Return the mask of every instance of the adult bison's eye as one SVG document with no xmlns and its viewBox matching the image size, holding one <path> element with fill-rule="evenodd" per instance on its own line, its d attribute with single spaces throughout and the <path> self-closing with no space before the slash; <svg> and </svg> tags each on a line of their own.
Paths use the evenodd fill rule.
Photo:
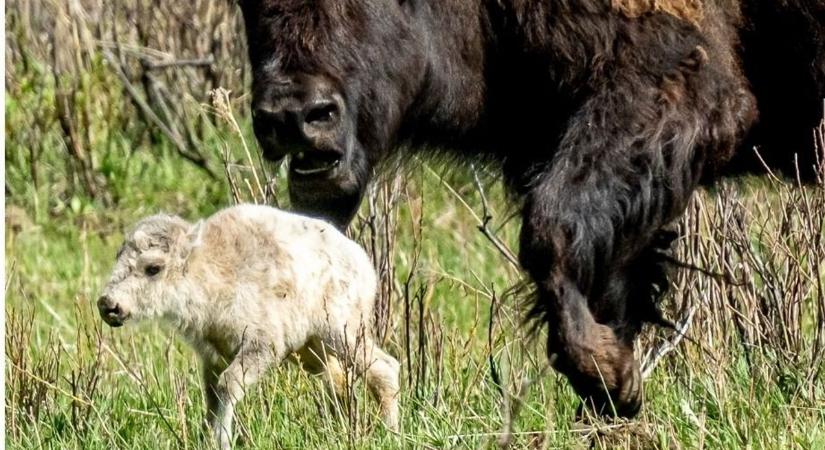
<svg viewBox="0 0 825 450">
<path fill-rule="evenodd" d="M 162 267 L 158 265 L 147 265 L 144 270 L 146 275 L 151 277 L 152 276 L 157 275 L 162 269 Z"/>
</svg>

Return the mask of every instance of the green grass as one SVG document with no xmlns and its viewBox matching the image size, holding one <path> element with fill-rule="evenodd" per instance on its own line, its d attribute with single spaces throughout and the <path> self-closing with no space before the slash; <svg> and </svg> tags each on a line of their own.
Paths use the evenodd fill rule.
<svg viewBox="0 0 825 450">
<path fill-rule="evenodd" d="M 690 336 L 703 346 L 685 342 L 663 361 L 646 384 L 646 406 L 634 421 L 575 423 L 577 400 L 565 381 L 550 370 L 537 378 L 546 361 L 541 335 L 530 341 L 524 331 L 518 299 L 504 293 L 521 278 L 476 228 L 482 205 L 469 173 L 461 168 L 445 172 L 437 165 L 412 168 L 406 197 L 400 204 L 395 262 L 398 287 L 412 274 L 412 286 L 433 286 L 425 299 L 423 324 L 418 321 L 419 304 L 414 302 L 408 353 L 402 296 L 392 298 L 392 324 L 385 348 L 402 362 L 402 432 L 396 436 L 384 430 L 375 417 L 376 409 L 358 383 L 354 400 L 341 412 L 322 394 L 321 383 L 290 365 L 270 373 L 239 406 L 238 418 L 246 448 L 474 448 L 494 445 L 508 417 L 499 390 L 490 376 L 490 354 L 502 373 L 504 390 L 525 402 L 513 426 L 515 448 L 777 448 L 825 448 L 825 385 L 821 375 L 805 381 L 805 370 L 789 366 L 778 376 L 770 348 L 751 348 L 747 362 L 743 346 L 719 339 L 712 322 L 695 323 Z M 15 449 L 203 448 L 201 421 L 204 411 L 195 354 L 165 328 L 146 323 L 112 330 L 101 323 L 93 303 L 111 267 L 124 231 L 140 217 L 162 210 L 192 218 L 204 216 L 230 204 L 229 186 L 178 158 L 164 140 L 147 139 L 145 133 L 123 122 L 97 127 L 93 150 L 98 171 L 113 199 L 110 205 L 82 193 L 54 124 L 40 134 L 27 128 L 36 88 L 25 85 L 18 97 L 7 100 L 6 116 L 10 132 L 6 142 L 7 191 L 6 266 L 6 446 Z M 496 228 L 516 207 L 497 183 L 487 187 Z M 515 250 L 518 223 L 512 219 L 497 234 Z M 223 143 L 238 150 L 238 138 L 217 132 L 212 142 L 215 156 Z M 29 145 L 41 145 L 37 186 L 32 179 Z M 488 340 L 492 291 L 501 302 Z M 538 379 L 526 393 L 515 394 L 524 379 Z M 418 266 L 411 267 L 417 244 L 421 250 Z M 753 196 L 770 187 L 750 187 Z M 812 326 L 803 337 L 812 340 Z"/>
</svg>

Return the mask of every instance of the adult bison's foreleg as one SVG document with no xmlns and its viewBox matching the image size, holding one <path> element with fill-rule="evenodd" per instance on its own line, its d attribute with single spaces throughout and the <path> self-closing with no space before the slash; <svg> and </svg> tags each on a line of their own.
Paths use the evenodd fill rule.
<svg viewBox="0 0 825 450">
<path fill-rule="evenodd" d="M 647 256 L 664 226 L 681 213 L 701 174 L 703 152 L 699 114 L 693 114 L 685 104 L 674 106 L 655 101 L 655 95 L 645 99 L 642 91 L 629 93 L 612 85 L 610 90 L 596 96 L 573 117 L 554 158 L 532 182 L 525 201 L 519 260 L 537 285 L 538 294 L 533 313 L 549 325 L 548 351 L 556 369 L 566 375 L 580 396 L 599 413 L 633 416 L 640 407 L 642 394 L 640 374 L 633 352 L 633 342 L 648 315 L 651 299 L 638 298 L 651 291 L 646 285 L 661 284 L 661 272 L 637 273 L 648 267 Z"/>
<path fill-rule="evenodd" d="M 608 414 L 616 413 L 625 416 L 633 416 L 641 405 L 641 385 L 639 369 L 633 353 L 633 339 L 624 338 L 607 323 L 600 323 L 591 311 L 586 293 L 591 291 L 593 267 L 585 267 L 591 258 L 603 258 L 602 249 L 593 247 L 585 250 L 575 240 L 575 229 L 561 225 L 536 228 L 528 224 L 523 230 L 521 260 L 537 284 L 538 294 L 533 313 L 549 324 L 548 353 L 555 368 L 565 375 L 579 395 L 598 412 Z M 533 220 L 542 212 L 527 213 Z M 596 236 L 581 237 L 585 239 L 599 240 Z"/>
</svg>

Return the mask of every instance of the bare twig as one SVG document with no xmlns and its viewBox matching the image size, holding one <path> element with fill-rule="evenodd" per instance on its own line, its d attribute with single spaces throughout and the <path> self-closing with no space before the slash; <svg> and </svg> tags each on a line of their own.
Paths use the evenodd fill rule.
<svg viewBox="0 0 825 450">
<path fill-rule="evenodd" d="M 153 62 L 147 58 L 141 58 L 141 65 L 147 70 L 158 70 L 170 68 L 185 67 L 208 67 L 214 65 L 214 57 L 211 55 L 207 56 L 209 57 L 196 59 L 177 59 Z"/>
<path fill-rule="evenodd" d="M 670 339 L 665 339 L 657 346 L 648 350 L 643 359 L 641 365 L 642 378 L 647 379 L 651 374 L 661 359 L 668 353 L 676 348 L 681 341 L 686 335 L 687 331 L 691 324 L 695 313 L 699 305 L 691 305 L 687 309 L 685 314 L 677 321 L 675 330 Z"/>
<path fill-rule="evenodd" d="M 210 91 L 213 107 L 217 115 L 228 124 L 230 125 L 232 132 L 240 138 L 248 166 L 254 181 L 254 191 L 251 186 L 249 190 L 254 202 L 264 204 L 268 203 L 267 192 L 264 188 L 260 178 L 269 179 L 269 175 L 266 171 L 266 167 L 260 159 L 257 169 L 251 152 L 242 131 L 233 114 L 230 102 L 230 91 L 222 88 L 218 88 Z M 260 169 L 261 176 L 257 173 Z"/>
<path fill-rule="evenodd" d="M 102 54 L 114 69 L 116 74 L 121 81 L 125 90 L 132 100 L 145 120 L 146 120 L 168 137 L 180 155 L 201 169 L 214 179 L 218 178 L 205 159 L 200 155 L 191 153 L 180 134 L 172 129 L 162 120 L 141 95 L 131 82 L 126 74 L 122 65 L 111 52 L 106 51 Z"/>
<path fill-rule="evenodd" d="M 515 269 L 520 269 L 520 265 L 517 258 L 511 250 L 489 229 L 488 225 L 493 218 L 488 203 L 487 197 L 474 165 L 472 170 L 474 182 L 482 200 L 482 221 L 477 227 L 480 231 L 506 259 Z"/>
</svg>

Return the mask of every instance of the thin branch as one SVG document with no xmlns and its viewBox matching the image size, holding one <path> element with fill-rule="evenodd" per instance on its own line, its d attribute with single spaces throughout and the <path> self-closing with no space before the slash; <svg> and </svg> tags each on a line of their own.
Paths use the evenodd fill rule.
<svg viewBox="0 0 825 450">
<path fill-rule="evenodd" d="M 145 120 L 156 126 L 161 132 L 169 138 L 180 155 L 198 167 L 202 169 L 213 179 L 219 178 L 208 165 L 205 159 L 199 155 L 194 155 L 189 152 L 181 136 L 166 125 L 141 95 L 131 82 L 122 67 L 111 52 L 105 51 L 102 53 L 106 59 L 113 67 L 116 74 L 121 81 L 125 90 L 130 96 Z"/>
<path fill-rule="evenodd" d="M 646 353 L 642 363 L 642 378 L 647 379 L 652 373 L 658 363 L 666 354 L 675 349 L 685 336 L 694 316 L 699 306 L 694 304 L 689 307 L 685 315 L 677 322 L 675 331 L 670 340 L 665 340 L 659 345 Z"/>
<path fill-rule="evenodd" d="M 197 59 L 187 59 L 169 60 L 157 62 L 153 62 L 147 58 L 141 58 L 141 65 L 147 70 L 158 70 L 170 68 L 185 67 L 211 67 L 214 63 L 214 57 L 211 55 L 207 56 L 209 57 Z"/>
<path fill-rule="evenodd" d="M 483 210 L 482 214 L 483 218 L 481 222 L 477 227 L 479 230 L 508 261 L 512 265 L 518 270 L 520 267 L 518 260 L 511 250 L 490 230 L 488 226 L 493 217 L 491 215 L 487 197 L 482 184 L 478 176 L 478 172 L 473 164 L 472 169 L 474 182 L 482 200 L 482 206 Z"/>
</svg>

